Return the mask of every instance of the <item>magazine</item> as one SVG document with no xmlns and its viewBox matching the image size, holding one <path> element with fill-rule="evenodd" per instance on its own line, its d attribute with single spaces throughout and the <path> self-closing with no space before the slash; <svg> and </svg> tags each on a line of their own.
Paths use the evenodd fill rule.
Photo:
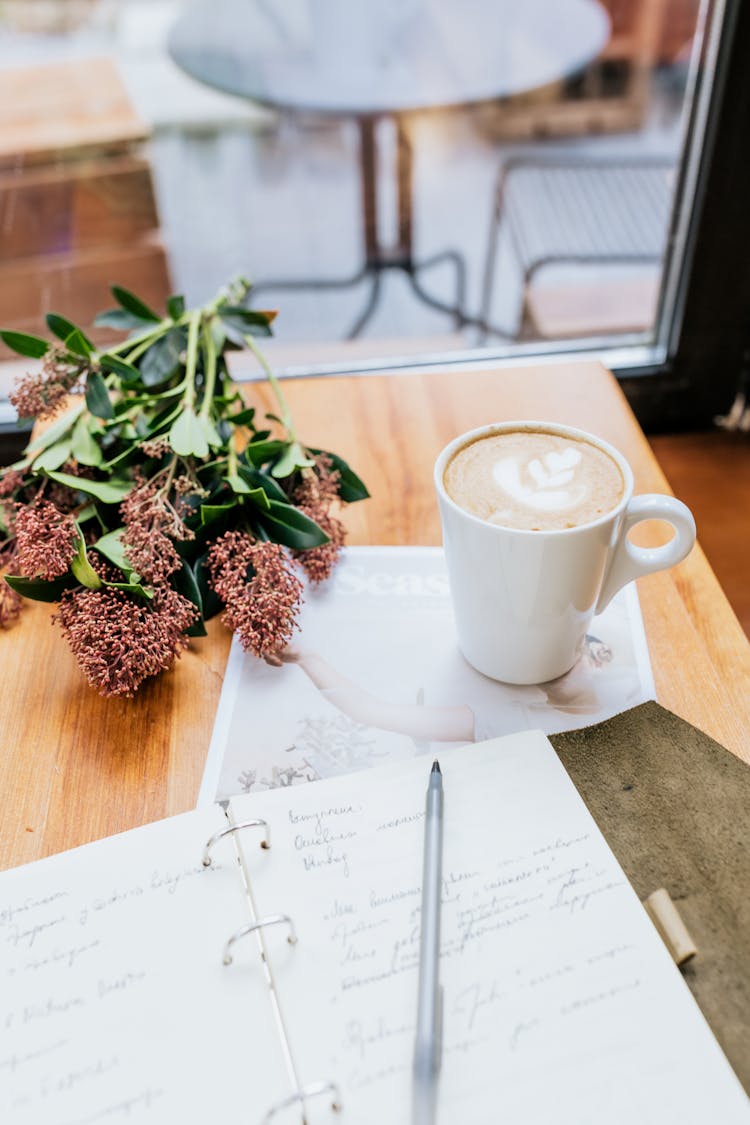
<svg viewBox="0 0 750 1125">
<path fill-rule="evenodd" d="M 298 632 L 276 667 L 243 652 L 235 638 L 232 645 L 198 803 L 206 804 L 242 793 L 304 783 L 381 764 L 526 729 L 540 729 L 549 734 L 596 723 L 656 696 L 635 584 L 629 584 L 593 622 L 578 663 L 568 674 L 543 685 L 513 686 L 494 681 L 473 670 L 457 648 L 445 561 L 440 547 L 353 547 L 346 549 L 331 579 L 319 587 L 307 586 Z"/>
</svg>

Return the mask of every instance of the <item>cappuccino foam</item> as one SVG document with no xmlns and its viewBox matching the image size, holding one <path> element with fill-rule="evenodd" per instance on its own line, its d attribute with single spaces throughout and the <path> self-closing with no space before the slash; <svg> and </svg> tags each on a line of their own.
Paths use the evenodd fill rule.
<svg viewBox="0 0 750 1125">
<path fill-rule="evenodd" d="M 620 468 L 606 452 L 589 442 L 540 430 L 518 430 L 489 434 L 466 445 L 453 456 L 444 473 L 444 487 L 453 501 L 468 512 L 488 522 L 507 527 L 528 530 L 560 530 L 590 523 L 613 509 L 623 497 L 625 484 Z"/>
</svg>

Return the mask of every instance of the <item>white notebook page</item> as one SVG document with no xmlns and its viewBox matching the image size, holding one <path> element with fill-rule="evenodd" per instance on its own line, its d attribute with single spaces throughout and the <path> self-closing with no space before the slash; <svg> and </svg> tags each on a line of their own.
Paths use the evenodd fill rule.
<svg viewBox="0 0 750 1125">
<path fill-rule="evenodd" d="M 512 1123 L 520 1125 L 694 1125 L 750 1123 L 748 1100 L 619 866 L 544 735 L 530 732 L 440 754 L 445 790 L 441 980 L 444 986 L 444 1058 L 440 1086 L 439 1125 Z M 344 1123 L 401 1125 L 408 1123 L 417 977 L 424 798 L 430 762 L 422 759 L 324 782 L 232 799 L 235 816 L 264 816 L 273 826 L 270 852 L 247 851 L 254 896 L 260 913 L 287 911 L 295 916 L 300 941 L 290 948 L 280 935 L 267 934 L 272 969 L 297 1068 L 303 1081 L 337 1079 L 342 1091 Z M 326 1104 L 309 1102 L 309 1122 L 333 1121 Z"/>
<path fill-rule="evenodd" d="M 203 869 L 200 859 L 206 838 L 228 821 L 216 806 L 167 820 L 0 875 L 0 1122 L 7 1125 L 204 1125 L 208 1122 L 258 1121 L 271 1103 L 290 1088 L 255 943 L 253 971 L 238 962 L 226 968 L 222 963 L 223 944 L 249 917 L 239 867 L 231 839 L 217 844 L 215 867 Z"/>
</svg>

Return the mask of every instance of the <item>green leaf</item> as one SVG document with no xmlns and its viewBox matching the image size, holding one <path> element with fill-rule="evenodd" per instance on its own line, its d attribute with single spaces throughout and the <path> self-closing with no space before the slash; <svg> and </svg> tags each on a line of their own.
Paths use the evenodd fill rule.
<svg viewBox="0 0 750 1125">
<path fill-rule="evenodd" d="M 103 582 L 88 560 L 84 539 L 78 527 L 78 544 L 76 553 L 71 562 L 71 570 L 76 579 L 87 588 L 94 590 L 101 588 Z"/>
<path fill-rule="evenodd" d="M 97 512 L 96 505 L 92 502 L 79 511 L 76 518 L 76 522 L 80 525 L 97 516 Z"/>
<path fill-rule="evenodd" d="M 68 435 L 52 445 L 38 455 L 33 462 L 33 468 L 35 472 L 40 472 L 58 469 L 70 458 L 72 446 L 72 437 Z"/>
<path fill-rule="evenodd" d="M 77 355 L 87 358 L 93 353 L 94 349 L 91 343 L 81 330 L 75 328 L 66 338 L 64 342 L 67 349 Z"/>
<path fill-rule="evenodd" d="M 238 502 L 234 500 L 228 503 L 216 505 L 210 505 L 202 504 L 200 510 L 201 524 L 204 526 L 220 518 L 226 513 L 236 507 Z"/>
<path fill-rule="evenodd" d="M 250 309 L 242 305 L 223 305 L 220 309 L 220 314 L 222 317 L 226 315 L 237 316 L 242 322 L 251 326 L 259 326 L 266 327 L 270 326 L 277 316 L 277 312 L 273 310 Z"/>
<path fill-rule="evenodd" d="M 111 291 L 115 299 L 121 307 L 134 316 L 147 321 L 158 322 L 162 319 L 134 294 L 128 290 L 118 286 L 112 286 Z"/>
<path fill-rule="evenodd" d="M 282 455 L 274 465 L 271 471 L 273 477 L 279 479 L 289 477 L 296 469 L 312 467 L 315 463 L 304 455 L 304 451 L 297 441 L 288 444 Z"/>
<path fill-rule="evenodd" d="M 121 330 L 144 329 L 154 322 L 150 317 L 145 319 L 119 308 L 105 311 L 97 315 L 94 321 L 95 326 L 106 327 Z"/>
<path fill-rule="evenodd" d="M 172 425 L 169 432 L 169 441 L 175 453 L 181 456 L 195 456 L 199 458 L 206 458 L 209 453 L 209 446 L 202 426 L 197 416 L 193 410 L 186 408 L 181 410 L 179 415 Z"/>
<path fill-rule="evenodd" d="M 72 436 L 72 454 L 76 461 L 83 465 L 96 467 L 102 464 L 103 458 L 101 448 L 94 439 L 89 428 L 89 420 L 83 415 L 75 425 Z M 55 468 L 58 466 L 49 466 Z"/>
<path fill-rule="evenodd" d="M 262 489 L 269 499 L 274 499 L 282 503 L 288 503 L 288 497 L 281 487 L 267 474 L 255 468 L 238 465 L 238 472 L 242 479 L 248 483 L 254 489 Z"/>
<path fill-rule="evenodd" d="M 225 328 L 229 328 L 242 337 L 248 335 L 262 337 L 268 337 L 272 336 L 271 325 L 277 313 L 267 311 L 246 309 L 240 306 L 224 306 L 219 309 L 220 318 Z"/>
<path fill-rule="evenodd" d="M 45 355 L 49 348 L 49 344 L 41 338 L 31 335 L 14 331 L 0 330 L 0 337 L 7 346 L 17 353 L 29 358 L 40 358 Z"/>
<path fill-rule="evenodd" d="M 76 585 L 76 579 L 69 573 L 61 577 L 53 580 L 47 580 L 11 575 L 6 575 L 5 580 L 9 586 L 22 596 L 30 599 L 49 603 L 59 601 L 64 591 Z"/>
<path fill-rule="evenodd" d="M 47 471 L 46 475 L 52 479 L 86 495 L 90 495 L 106 504 L 113 504 L 121 502 L 132 489 L 133 485 L 131 481 L 112 480 L 106 481 L 92 481 L 65 473 L 53 471 Z"/>
<path fill-rule="evenodd" d="M 227 417 L 225 420 L 234 425 L 248 426 L 252 423 L 256 412 L 254 407 L 241 410 L 235 414 Z"/>
<path fill-rule="evenodd" d="M 170 317 L 175 321 L 181 318 L 185 311 L 185 298 L 181 295 L 173 295 L 168 298 L 167 303 L 167 310 Z"/>
<path fill-rule="evenodd" d="M 125 527 L 120 527 L 100 537 L 93 546 L 101 554 L 127 575 L 131 573 L 132 569 L 126 557 L 122 537 Z"/>
<path fill-rule="evenodd" d="M 140 359 L 140 376 L 144 384 L 148 387 L 156 387 L 171 379 L 181 368 L 181 357 L 185 342 L 185 333 L 180 329 L 172 328 L 164 335 L 158 338 L 146 351 Z"/>
<path fill-rule="evenodd" d="M 223 478 L 230 486 L 235 493 L 245 495 L 250 494 L 253 490 L 251 486 L 237 473 L 231 473 Z"/>
<path fill-rule="evenodd" d="M 282 451 L 285 447 L 287 443 L 279 440 L 262 440 L 250 442 L 245 448 L 244 455 L 246 460 L 252 465 L 258 467 L 276 458 Z"/>
<path fill-rule="evenodd" d="M 270 505 L 269 500 L 263 488 L 253 488 L 238 474 L 230 474 L 224 478 L 235 493 L 240 495 L 245 498 L 250 502 L 258 505 L 265 510 L 270 510 Z"/>
<path fill-rule="evenodd" d="M 201 414 L 197 417 L 204 435 L 209 445 L 214 449 L 221 448 L 224 444 L 214 424 L 210 418 Z"/>
<path fill-rule="evenodd" d="M 53 313 L 48 313 L 45 318 L 47 325 L 51 332 L 61 340 L 65 341 L 67 337 L 77 330 L 77 326 L 59 314 Z"/>
<path fill-rule="evenodd" d="M 316 455 L 324 454 L 331 459 L 333 468 L 339 471 L 340 475 L 338 492 L 341 499 L 348 504 L 369 498 L 370 494 L 365 484 L 350 467 L 347 462 L 336 454 L 329 451 L 310 448 L 309 452 Z"/>
<path fill-rule="evenodd" d="M 79 403 L 64 414 L 29 443 L 26 449 L 27 454 L 32 454 L 49 447 L 54 444 L 71 429 L 77 418 L 83 413 L 84 403 Z"/>
<path fill-rule="evenodd" d="M 140 381 L 141 375 L 138 369 L 122 360 L 116 356 L 106 353 L 102 353 L 99 360 L 101 366 L 106 370 L 116 375 L 127 385 L 131 385 Z"/>
<path fill-rule="evenodd" d="M 85 399 L 87 407 L 91 414 L 99 418 L 107 420 L 114 417 L 114 412 L 104 379 L 99 372 L 91 371 L 87 377 Z"/>
<path fill-rule="evenodd" d="M 171 584 L 178 592 L 195 606 L 200 616 L 186 632 L 186 636 L 206 636 L 206 630 L 203 618 L 203 601 L 199 585 L 195 575 L 189 563 L 185 561 L 180 569 L 171 576 Z"/>
<path fill-rule="evenodd" d="M 258 520 L 269 532 L 273 540 L 293 549 L 302 550 L 322 545 L 329 542 L 329 538 L 318 524 L 292 505 L 271 500 L 269 513 L 259 513 Z"/>
<path fill-rule="evenodd" d="M 209 620 L 221 611 L 223 607 L 223 603 L 211 586 L 209 572 L 205 564 L 208 556 L 206 552 L 193 565 L 193 571 L 200 593 L 202 604 L 204 621 Z"/>
</svg>

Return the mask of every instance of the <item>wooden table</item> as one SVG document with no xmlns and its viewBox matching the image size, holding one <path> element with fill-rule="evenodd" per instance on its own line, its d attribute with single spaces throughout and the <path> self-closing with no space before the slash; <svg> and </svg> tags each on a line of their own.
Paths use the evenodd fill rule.
<svg viewBox="0 0 750 1125">
<path fill-rule="evenodd" d="M 174 670 L 149 684 L 134 701 L 103 701 L 84 683 L 59 633 L 49 626 L 49 607 L 30 603 L 20 622 L 1 638 L 3 660 L 0 849 L 0 866 L 11 866 L 193 807 L 197 794 L 229 646 L 229 636 L 218 620 L 209 624 L 209 637 L 195 642 Z M 304 441 L 336 450 L 356 467 L 370 487 L 373 499 L 353 506 L 345 513 L 352 543 L 439 544 L 439 522 L 430 469 L 438 450 L 457 433 L 491 420 L 540 418 L 574 424 L 598 433 L 622 450 L 634 468 L 637 492 L 669 489 L 615 381 L 596 363 L 568 363 L 521 367 L 509 370 L 289 381 L 288 398 Z M 699 547 L 678 568 L 644 579 L 640 591 L 659 701 L 750 762 L 750 647 Z M 247 398 L 272 408 L 266 386 L 250 385 Z"/>
</svg>

